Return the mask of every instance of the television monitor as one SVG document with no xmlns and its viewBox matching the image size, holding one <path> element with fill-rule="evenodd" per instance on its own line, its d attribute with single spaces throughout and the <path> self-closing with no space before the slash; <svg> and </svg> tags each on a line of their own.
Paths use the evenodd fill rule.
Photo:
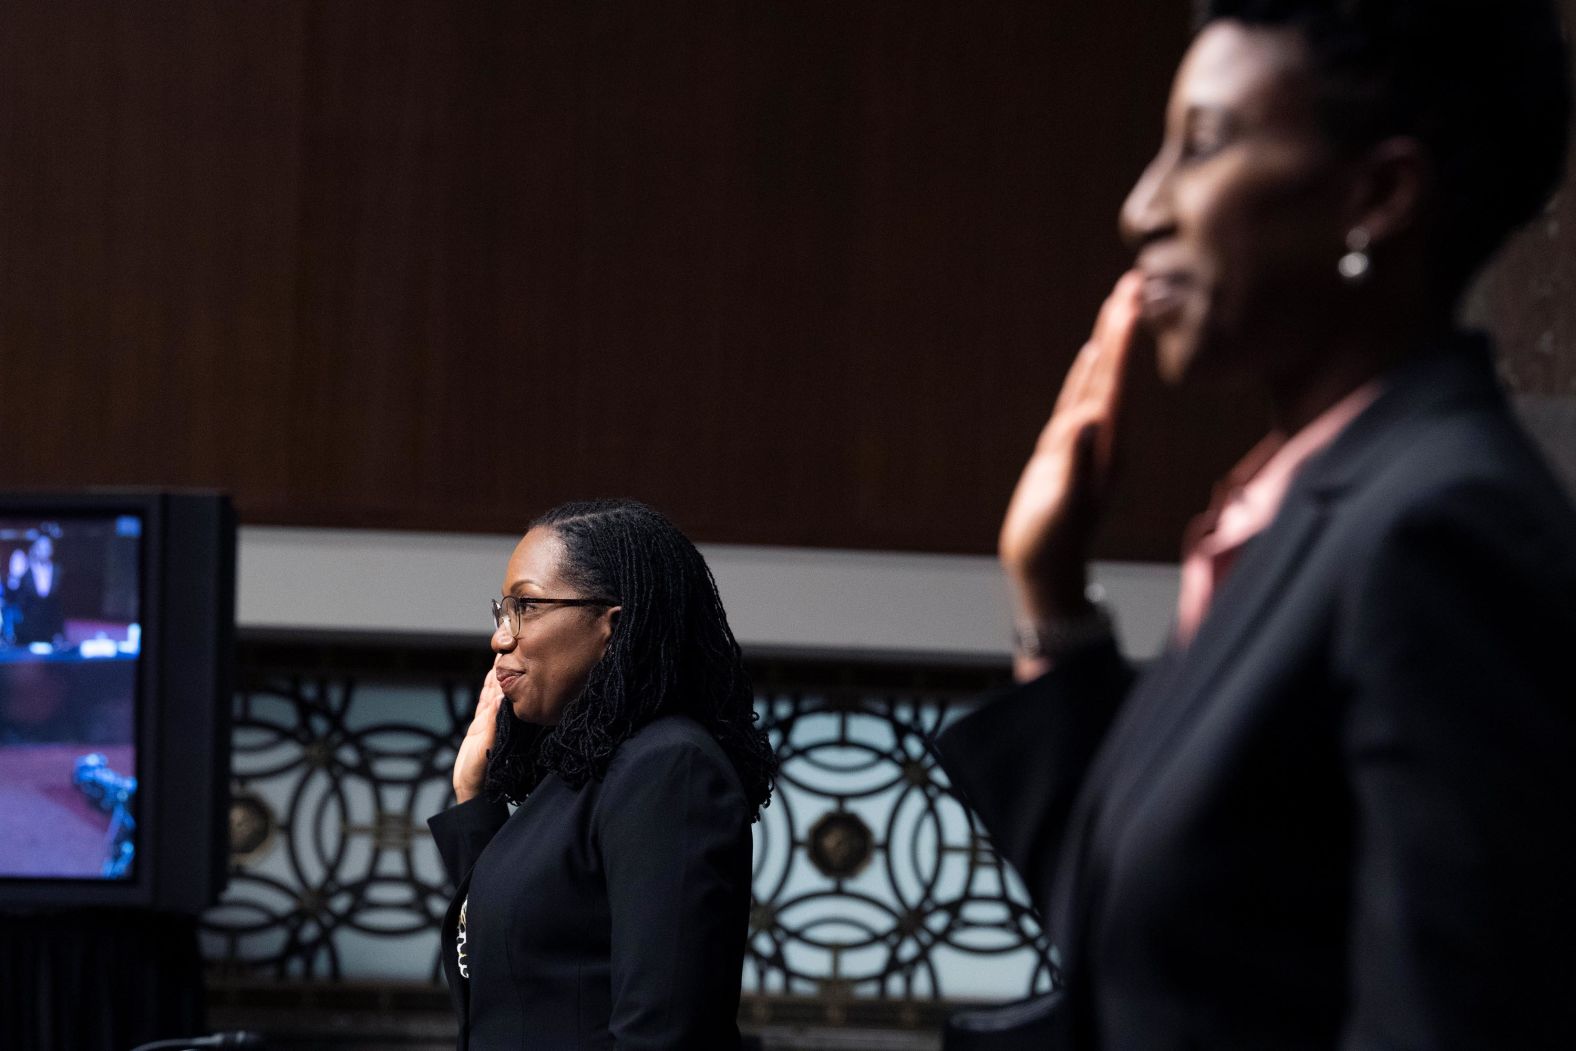
<svg viewBox="0 0 1576 1051">
<path fill-rule="evenodd" d="M 226 879 L 230 703 L 234 631 L 235 519 L 229 500 L 218 494 L 155 492 L 97 492 L 42 495 L 0 494 L 0 908 L 127 906 L 195 913 L 214 902 Z"/>
</svg>

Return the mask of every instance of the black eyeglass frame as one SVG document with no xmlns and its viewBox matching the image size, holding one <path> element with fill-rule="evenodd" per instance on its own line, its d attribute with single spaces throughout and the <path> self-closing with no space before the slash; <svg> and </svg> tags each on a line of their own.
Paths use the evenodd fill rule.
<svg viewBox="0 0 1576 1051">
<path fill-rule="evenodd" d="M 494 632 L 505 625 L 507 604 L 513 604 L 515 611 L 513 618 L 514 624 L 511 628 L 511 636 L 517 638 L 524 623 L 521 606 L 528 604 L 587 607 L 592 606 L 603 606 L 608 607 L 620 605 L 618 600 L 603 598 L 555 598 L 531 596 L 516 596 L 511 595 L 490 600 L 495 627 Z"/>
</svg>

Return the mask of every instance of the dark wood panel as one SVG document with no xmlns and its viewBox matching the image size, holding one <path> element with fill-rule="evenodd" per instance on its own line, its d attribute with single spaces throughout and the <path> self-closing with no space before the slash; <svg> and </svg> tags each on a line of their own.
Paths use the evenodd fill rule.
<svg viewBox="0 0 1576 1051">
<path fill-rule="evenodd" d="M 253 504 L 285 497 L 287 478 L 269 449 L 289 400 L 296 312 L 294 300 L 300 84 L 291 64 L 301 46 L 298 15 L 287 5 L 243 5 L 220 15 L 207 5 L 9 4 L 0 10 L 0 131 L 4 139 L 0 186 L 0 341 L 5 389 L 1 470 L 7 485 L 159 484 L 232 486 Z"/>
<path fill-rule="evenodd" d="M 1115 208 L 1155 143 L 1170 70 L 1185 44 L 1186 5 L 904 4 L 797 3 L 610 5 L 328 0 L 230 5 L 27 1 L 0 9 L 0 362 L 9 395 L 0 414 L 0 485 L 131 483 L 228 487 L 247 522 L 508 531 L 551 503 L 578 495 L 631 494 L 657 503 L 703 540 L 986 552 L 1014 478 L 1099 301 L 1127 258 L 1114 233 Z M 1146 431 L 1104 548 L 1111 556 L 1171 558 L 1182 523 L 1258 425 L 1251 414 L 1223 404 L 1180 406 L 1141 390 Z"/>
</svg>

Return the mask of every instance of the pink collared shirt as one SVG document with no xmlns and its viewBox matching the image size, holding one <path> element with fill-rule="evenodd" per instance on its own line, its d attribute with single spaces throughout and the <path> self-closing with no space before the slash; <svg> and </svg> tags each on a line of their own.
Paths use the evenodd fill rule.
<svg viewBox="0 0 1576 1051">
<path fill-rule="evenodd" d="M 1276 433 L 1264 439 L 1218 484 L 1209 509 L 1194 519 L 1186 531 L 1175 637 L 1178 646 L 1188 646 L 1202 622 L 1216 590 L 1227 575 L 1244 545 L 1273 521 L 1294 478 L 1308 460 L 1331 444 L 1341 431 L 1377 398 L 1382 385 L 1375 379 L 1348 394 L 1288 439 Z"/>
</svg>

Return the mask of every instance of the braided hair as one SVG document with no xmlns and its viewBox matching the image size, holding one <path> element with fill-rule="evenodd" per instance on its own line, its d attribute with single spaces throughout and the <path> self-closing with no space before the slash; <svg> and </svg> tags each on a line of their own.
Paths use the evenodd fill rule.
<svg viewBox="0 0 1576 1051">
<path fill-rule="evenodd" d="M 752 686 L 709 568 L 696 548 L 670 520 L 646 505 L 631 500 L 597 500 L 564 504 L 537 518 L 529 527 L 550 529 L 562 543 L 561 575 L 580 594 L 616 597 L 621 608 L 604 652 L 592 669 L 582 692 L 566 704 L 556 726 L 538 726 L 516 719 L 508 704 L 500 705 L 494 747 L 489 754 L 484 790 L 490 798 L 521 802 L 550 771 L 574 789 L 603 776 L 618 746 L 658 716 L 680 712 L 696 720 L 717 740 L 736 771 L 755 815 L 769 801 L 776 762 L 765 731 L 757 725 Z"/>
</svg>

